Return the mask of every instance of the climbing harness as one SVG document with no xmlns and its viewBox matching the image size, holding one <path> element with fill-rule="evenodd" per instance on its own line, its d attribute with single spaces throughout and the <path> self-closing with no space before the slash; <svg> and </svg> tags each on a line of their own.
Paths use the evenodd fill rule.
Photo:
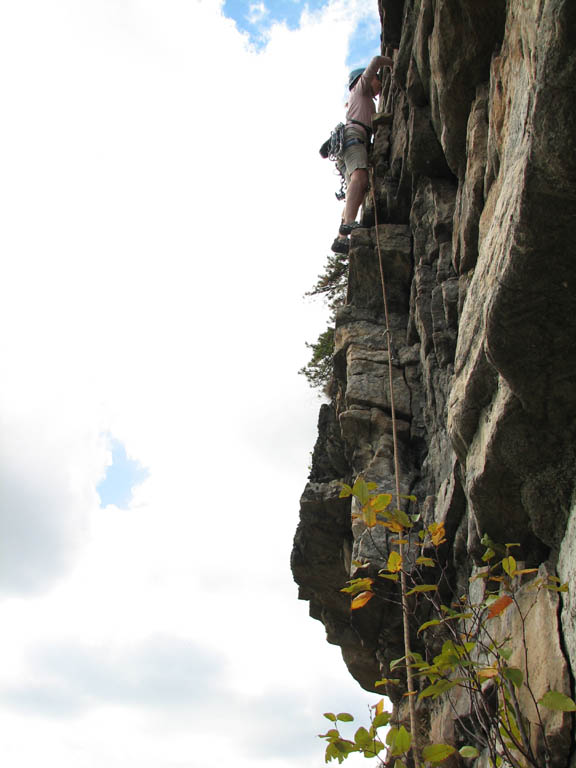
<svg viewBox="0 0 576 768">
<path fill-rule="evenodd" d="M 349 120 L 348 124 L 357 124 L 364 128 L 367 132 L 368 138 L 366 140 L 356 137 L 346 139 L 345 133 L 346 129 L 346 124 L 340 123 L 333 129 L 328 140 L 323 143 L 319 151 L 322 158 L 331 160 L 336 163 L 336 170 L 340 177 L 340 190 L 334 194 L 338 200 L 344 200 L 346 195 L 346 181 L 344 171 L 344 161 L 343 156 L 345 151 L 350 147 L 357 144 L 366 144 L 370 141 L 371 129 L 362 122 L 355 120 Z"/>
<path fill-rule="evenodd" d="M 393 380 L 393 363 L 391 332 L 390 328 L 386 285 L 378 229 L 378 219 L 374 179 L 374 168 L 370 167 L 370 187 L 374 212 L 374 226 L 384 310 L 386 345 L 387 343 L 389 389 L 393 444 L 393 458 L 395 481 L 396 508 L 400 510 L 400 471 Z M 410 634 L 408 617 L 409 611 L 407 596 L 406 574 L 403 567 L 400 572 L 401 600 L 403 623 L 404 646 L 406 663 L 407 694 L 409 707 L 411 730 L 414 742 L 414 768 L 420 768 L 417 719 L 414 700 L 415 694 L 414 680 L 411 665 L 412 660 Z M 398 543 L 400 558 L 404 558 L 404 545 L 402 540 Z"/>
</svg>

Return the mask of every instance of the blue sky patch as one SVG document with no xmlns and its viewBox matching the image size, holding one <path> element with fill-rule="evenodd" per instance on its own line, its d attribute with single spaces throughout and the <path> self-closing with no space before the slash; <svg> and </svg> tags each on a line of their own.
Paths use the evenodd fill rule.
<svg viewBox="0 0 576 768">
<path fill-rule="evenodd" d="M 223 7 L 224 14 L 234 20 L 239 30 L 248 34 L 251 42 L 258 49 L 264 47 L 267 41 L 267 31 L 273 23 L 285 23 L 290 30 L 298 27 L 302 12 L 306 7 L 311 11 L 316 11 L 327 4 L 327 0 L 272 0 L 225 0 Z M 376 17 L 370 20 L 361 20 L 350 42 L 350 49 L 347 62 L 351 68 L 365 66 L 373 56 L 380 52 L 380 28 Z"/>
<path fill-rule="evenodd" d="M 367 66 L 371 59 L 376 55 L 380 53 L 381 47 L 380 34 L 381 30 L 379 22 L 375 19 L 362 19 L 359 23 L 351 37 L 347 60 L 347 65 L 352 69 Z"/>
<path fill-rule="evenodd" d="M 102 507 L 112 504 L 120 508 L 127 508 L 132 498 L 132 491 L 134 487 L 140 484 L 149 476 L 149 472 L 138 461 L 128 458 L 124 445 L 118 440 L 111 438 L 109 445 L 112 455 L 112 463 L 108 467 L 105 476 L 96 489 L 100 497 Z"/>
<path fill-rule="evenodd" d="M 306 4 L 300 0 L 225 0 L 223 7 L 224 14 L 235 21 L 238 28 L 250 35 L 251 42 L 257 46 L 262 45 L 265 41 L 263 33 L 273 22 L 284 22 L 291 30 L 298 26 L 301 14 L 305 5 L 311 10 L 315 10 L 325 5 L 325 0 L 311 0 Z"/>
</svg>

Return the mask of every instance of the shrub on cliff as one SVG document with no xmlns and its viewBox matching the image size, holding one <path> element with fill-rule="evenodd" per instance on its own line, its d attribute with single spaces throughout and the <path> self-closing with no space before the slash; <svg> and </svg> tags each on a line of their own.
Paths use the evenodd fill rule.
<svg viewBox="0 0 576 768">
<path fill-rule="evenodd" d="M 466 591 L 447 605 L 442 601 L 440 580 L 447 583 L 447 571 L 439 551 L 447 536 L 442 522 L 423 525 L 420 515 L 410 515 L 392 505 L 393 495 L 377 492 L 377 486 L 358 477 L 353 487 L 343 484 L 341 498 L 354 497 L 353 517 L 364 525 L 369 534 L 378 525 L 387 529 L 389 552 L 380 552 L 386 565 L 373 574 L 352 579 L 341 591 L 350 594 L 352 611 L 360 609 L 373 599 L 382 598 L 381 579 L 398 584 L 403 614 L 418 615 L 414 603 L 425 599 L 431 609 L 430 618 L 418 626 L 417 635 L 440 630 L 441 651 L 429 635 L 421 652 L 412 651 L 406 631 L 404 637 L 405 655 L 390 662 L 391 674 L 405 673 L 408 703 L 446 698 L 459 728 L 452 743 L 421 743 L 415 707 L 410 709 L 409 725 L 398 706 L 395 712 L 385 712 L 383 700 L 376 705 L 367 728 L 360 726 L 351 740 L 343 736 L 337 722 L 348 723 L 355 719 L 347 713 L 324 713 L 333 726 L 320 736 L 327 742 L 325 760 L 342 762 L 353 752 L 377 760 L 381 768 L 420 768 L 439 765 L 449 758 L 482 759 L 481 764 L 497 768 L 553 768 L 559 757 L 548 737 L 544 709 L 560 713 L 576 712 L 576 702 L 562 691 L 550 690 L 550 682 L 544 679 L 547 691 L 537 696 L 530 670 L 526 623 L 541 591 L 566 592 L 568 586 L 544 570 L 523 567 L 510 552 L 520 545 L 513 543 L 499 545 L 484 535 L 483 565 L 470 580 L 484 582 L 482 590 Z M 498 629 L 498 619 L 513 613 L 519 631 L 511 633 L 512 622 Z M 403 686 L 402 678 L 383 678 L 375 686 Z M 380 727 L 390 727 L 382 738 L 377 731 Z"/>
<path fill-rule="evenodd" d="M 312 355 L 309 361 L 299 372 L 305 376 L 311 387 L 324 388 L 329 383 L 332 373 L 332 358 L 334 350 L 334 324 L 336 310 L 345 303 L 347 286 L 348 264 L 346 255 L 332 253 L 328 256 L 324 270 L 318 277 L 317 281 L 313 288 L 304 295 L 308 297 L 321 296 L 326 302 L 330 310 L 327 329 L 320 333 L 315 343 L 306 342 L 306 347 L 312 351 Z"/>
<path fill-rule="evenodd" d="M 306 342 L 306 347 L 312 350 L 312 355 L 309 362 L 298 372 L 305 376 L 309 384 L 313 387 L 325 387 L 329 381 L 332 373 L 332 359 L 334 348 L 334 327 L 329 327 L 321 333 L 315 343 L 310 343 Z"/>
</svg>

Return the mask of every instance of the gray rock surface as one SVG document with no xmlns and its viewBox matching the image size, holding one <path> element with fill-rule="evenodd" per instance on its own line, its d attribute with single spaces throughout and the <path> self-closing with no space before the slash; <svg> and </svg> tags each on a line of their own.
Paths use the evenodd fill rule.
<svg viewBox="0 0 576 768">
<path fill-rule="evenodd" d="M 349 578 L 381 568 L 389 550 L 386 536 L 351 520 L 349 500 L 337 499 L 338 481 L 352 482 L 360 473 L 387 492 L 395 487 L 387 341 L 376 243 L 380 241 L 390 313 L 389 326 L 402 493 L 417 495 L 423 522 L 445 522 L 448 541 L 442 554 L 455 594 L 480 564 L 483 534 L 499 542 L 519 542 L 526 566 L 544 568 L 571 584 L 559 610 L 553 599 L 542 599 L 528 615 L 529 671 L 539 692 L 553 684 L 573 696 L 576 671 L 575 491 L 576 469 L 576 298 L 576 3 L 572 0 L 380 0 L 384 42 L 398 46 L 392 92 L 393 116 L 377 127 L 374 155 L 377 210 L 366 204 L 365 219 L 380 226 L 352 233 L 347 303 L 337 315 L 333 397 L 322 423 L 311 478 L 302 500 L 301 522 L 295 540 L 293 567 L 301 598 L 310 600 L 311 614 L 325 623 L 329 641 L 340 644 L 352 675 L 368 690 L 387 670 L 388 661 L 401 655 L 399 611 L 384 599 L 351 614 L 347 597 L 338 591 Z M 571 715 L 546 721 L 557 768 L 575 764 Z M 455 728 L 451 713 L 438 709 L 424 718 L 432 734 Z M 537 752 L 542 747 L 534 724 L 530 731 Z M 534 720 L 525 701 L 526 718 Z M 488 765 L 485 754 L 476 765 Z"/>
</svg>

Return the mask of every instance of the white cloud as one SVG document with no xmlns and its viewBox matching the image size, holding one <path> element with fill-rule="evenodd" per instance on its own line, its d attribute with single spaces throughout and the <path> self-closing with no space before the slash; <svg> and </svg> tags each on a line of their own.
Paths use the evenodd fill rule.
<svg viewBox="0 0 576 768">
<path fill-rule="evenodd" d="M 366 14 L 370 4 L 331 3 L 317 13 L 305 12 L 298 31 L 272 24 L 266 48 L 256 54 L 215 2 L 204 1 L 21 0 L 0 9 L 0 64 L 5 74 L 0 89 L 6 119 L 0 126 L 3 277 L 0 285 L 1 441 L 0 591 L 3 597 L 2 670 L 4 753 L 12 768 L 57 768 L 212 766 L 213 744 L 234 720 L 230 738 L 243 745 L 234 760 L 241 768 L 259 761 L 283 768 L 319 765 L 322 747 L 314 739 L 326 708 L 345 709 L 347 696 L 363 701 L 334 648 L 324 643 L 322 627 L 308 618 L 291 581 L 288 558 L 315 433 L 318 400 L 296 372 L 306 361 L 305 340 L 314 339 L 325 323 L 325 310 L 300 299 L 320 273 L 340 210 L 330 169 L 316 151 L 333 124 L 340 120 L 346 78 L 345 51 L 354 20 Z M 100 508 L 95 488 L 106 470 L 106 433 L 112 433 L 149 472 L 128 509 Z M 196 672 L 208 707 L 190 719 Z M 310 744 L 299 757 L 289 748 L 310 729 Z"/>
<path fill-rule="evenodd" d="M 30 678 L 11 685 L 4 685 L 0 695 L 0 704 L 12 710 L 22 709 L 47 717 L 81 714 L 88 710 L 100 708 L 108 704 L 166 711 L 181 709 L 191 715 L 213 705 L 215 698 L 224 696 L 222 660 L 218 655 L 196 644 L 190 639 L 171 636 L 152 636 L 134 645 L 126 645 L 116 648 L 112 646 L 76 644 L 54 645 L 33 649 L 30 660 Z"/>
<path fill-rule="evenodd" d="M 262 1 L 258 3 L 251 3 L 249 6 L 249 12 L 246 18 L 250 24 L 258 24 L 265 18 L 269 15 L 269 10 Z"/>
</svg>

